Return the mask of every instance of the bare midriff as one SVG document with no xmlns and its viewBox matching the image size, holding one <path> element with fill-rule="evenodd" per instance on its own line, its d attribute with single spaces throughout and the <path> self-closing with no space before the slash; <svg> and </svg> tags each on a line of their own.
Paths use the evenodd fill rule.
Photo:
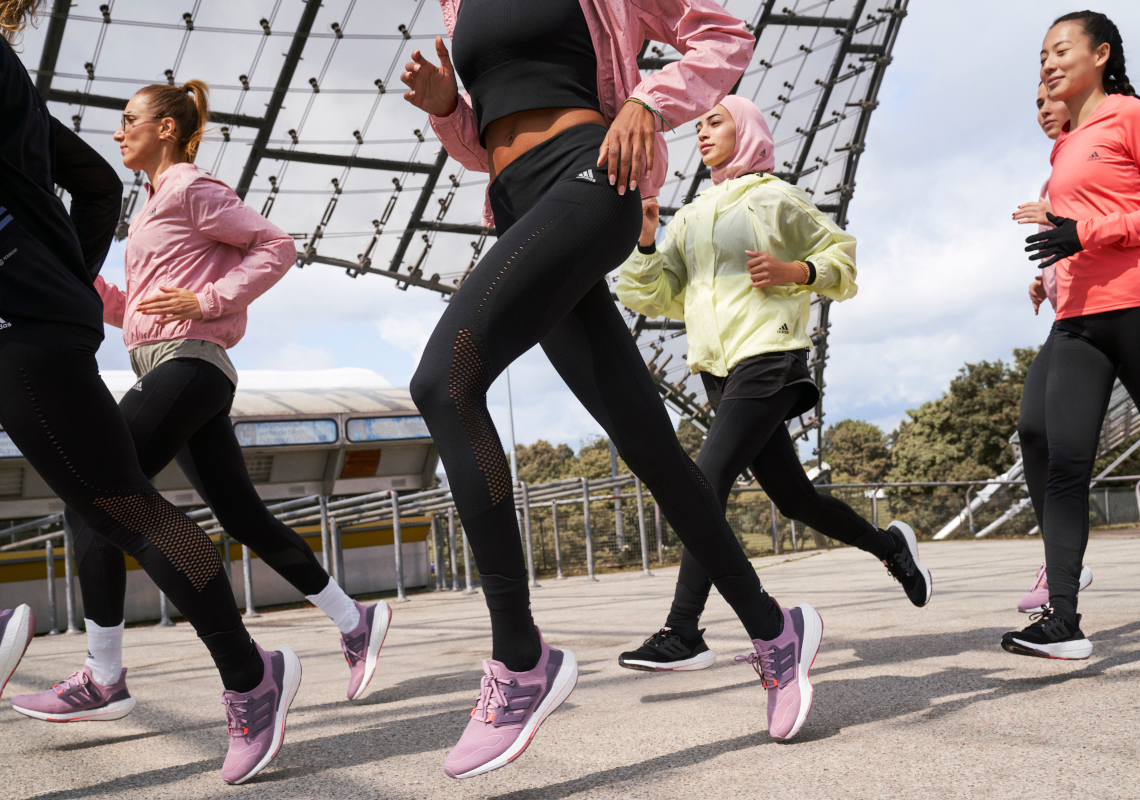
<svg viewBox="0 0 1140 800">
<path fill-rule="evenodd" d="M 552 108 L 521 111 L 491 122 L 484 132 L 491 181 L 514 160 L 524 153 L 568 128 L 585 123 L 607 124 L 601 114 L 595 110 L 580 108 Z"/>
</svg>

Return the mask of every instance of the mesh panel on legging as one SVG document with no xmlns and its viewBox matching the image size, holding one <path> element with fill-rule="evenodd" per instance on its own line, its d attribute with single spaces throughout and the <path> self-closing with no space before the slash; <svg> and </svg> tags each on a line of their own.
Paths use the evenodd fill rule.
<svg viewBox="0 0 1140 800">
<path fill-rule="evenodd" d="M 160 364 L 140 380 L 139 389 L 126 393 L 120 405 L 144 474 L 151 479 L 174 458 L 200 496 L 209 504 L 230 536 L 250 548 L 303 594 L 318 594 L 328 583 L 328 576 L 303 538 L 268 512 L 253 486 L 228 415 L 233 396 L 233 385 L 217 367 L 201 359 L 176 359 Z M 114 617 L 113 626 L 122 619 L 126 583 L 116 579 L 123 560 L 122 552 L 96 538 L 90 528 L 74 521 L 78 570 L 86 612 L 96 622 Z M 101 586 L 98 577 L 89 580 L 88 573 L 107 578 Z"/>
<path fill-rule="evenodd" d="M 513 583 L 525 578 L 525 565 L 511 494 L 493 493 L 465 418 L 471 409 L 486 409 L 486 387 L 513 361 L 539 341 L 555 368 L 586 407 L 612 437 L 623 458 L 661 501 L 666 518 L 718 580 L 744 576 L 724 592 L 750 631 L 770 632 L 772 603 L 728 526 L 713 492 L 706 487 L 701 471 L 688 464 L 643 361 L 609 294 L 604 276 L 626 258 L 636 242 L 642 212 L 636 191 L 622 196 L 602 181 L 560 180 L 515 220 L 516 210 L 493 204 L 500 237 L 451 300 L 430 339 L 410 389 L 436 443 L 481 574 L 496 576 Z M 461 331 L 469 331 L 486 373 L 484 379 L 466 384 L 468 392 L 452 397 L 454 363 Z M 500 631 L 527 625 L 526 592 L 502 589 L 496 596 L 511 595 L 510 609 L 491 609 L 496 659 L 512 647 Z M 496 434 L 494 458 L 506 470 L 506 460 Z M 596 157 L 596 142 L 583 158 Z M 775 632 L 781 624 L 776 610 Z"/>
<path fill-rule="evenodd" d="M 698 455 L 697 464 L 713 484 L 722 507 L 726 507 L 732 486 L 744 469 L 750 466 L 760 485 L 785 517 L 796 520 L 834 539 L 870 550 L 877 558 L 885 557 L 875 545 L 885 545 L 889 540 L 838 498 L 819 492 L 804 472 L 784 420 L 799 399 L 802 388 L 793 384 L 768 397 L 723 400 L 716 410 L 713 423 Z M 707 573 L 687 547 L 683 552 L 674 601 L 666 625 L 687 630 L 695 629 L 698 617 L 702 612 L 712 585 Z"/>
</svg>

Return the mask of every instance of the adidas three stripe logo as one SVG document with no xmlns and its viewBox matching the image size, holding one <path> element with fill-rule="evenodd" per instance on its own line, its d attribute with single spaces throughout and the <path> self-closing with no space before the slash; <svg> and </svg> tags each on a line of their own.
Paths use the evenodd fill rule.
<svg viewBox="0 0 1140 800">
<path fill-rule="evenodd" d="M 779 327 L 777 333 L 780 334 L 786 335 L 790 333 L 789 329 L 786 322 Z"/>
</svg>

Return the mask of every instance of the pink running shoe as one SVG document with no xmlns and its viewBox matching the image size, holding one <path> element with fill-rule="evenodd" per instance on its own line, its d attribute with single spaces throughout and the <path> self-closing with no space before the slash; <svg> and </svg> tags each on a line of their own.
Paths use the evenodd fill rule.
<svg viewBox="0 0 1140 800">
<path fill-rule="evenodd" d="M 89 666 L 85 665 L 82 669 L 73 673 L 66 681 L 40 693 L 17 696 L 11 699 L 12 709 L 26 716 L 48 722 L 109 721 L 117 720 L 129 715 L 137 703 L 130 695 L 126 683 L 127 669 L 123 669 L 116 683 L 104 686 L 96 682 Z"/>
<path fill-rule="evenodd" d="M 768 693 L 768 729 L 771 737 L 778 740 L 789 740 L 797 734 L 805 722 L 812 706 L 813 688 L 808 677 L 822 638 L 823 624 L 820 615 L 809 604 L 801 604 L 789 610 L 781 609 L 784 619 L 784 629 L 778 637 L 771 641 L 753 640 L 755 652 L 735 657 L 736 661 L 750 663 L 761 678 Z"/>
<path fill-rule="evenodd" d="M 502 767 L 517 758 L 527 747 L 541 724 L 571 693 L 576 685 L 578 674 L 576 659 L 571 651 L 550 648 L 541 638 L 542 654 L 535 668 L 527 672 L 511 672 L 500 662 L 484 659 L 480 694 L 464 733 L 445 761 L 444 770 L 448 776 L 459 779 L 473 777 Z"/>
<path fill-rule="evenodd" d="M 350 681 L 347 692 L 348 700 L 358 700 L 364 693 L 375 672 L 379 653 L 386 637 L 392 614 L 391 607 L 382 600 L 374 605 L 366 607 L 356 602 L 360 614 L 360 622 L 352 632 L 341 635 L 342 648 L 350 670 Z"/>
<path fill-rule="evenodd" d="M 1034 613 L 1049 605 L 1049 592 L 1046 575 L 1046 565 L 1042 564 L 1038 572 L 1036 581 L 1032 589 L 1020 599 L 1017 610 L 1022 613 Z M 1092 584 L 1093 577 L 1091 569 L 1087 566 L 1082 566 L 1078 591 L 1082 591 Z"/>
<path fill-rule="evenodd" d="M 231 737 L 228 751 L 222 770 L 222 779 L 229 784 L 241 784 L 261 771 L 277 754 L 283 741 L 287 712 L 298 690 L 301 679 L 301 664 L 294 652 L 286 646 L 267 653 L 258 646 L 265 668 L 262 682 L 252 692 L 242 693 L 228 690 L 223 693 L 223 703 L 226 709 L 227 731 Z"/>
<path fill-rule="evenodd" d="M 28 605 L 22 604 L 14 609 L 0 609 L 0 696 L 17 668 L 33 637 L 35 628 L 34 614 Z"/>
</svg>

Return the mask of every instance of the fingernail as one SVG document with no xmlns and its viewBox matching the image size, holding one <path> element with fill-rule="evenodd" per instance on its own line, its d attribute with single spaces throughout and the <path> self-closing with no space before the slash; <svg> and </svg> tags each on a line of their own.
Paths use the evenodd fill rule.
<svg viewBox="0 0 1140 800">
<path fill-rule="evenodd" d="M 618 188 L 618 192 L 619 196 L 623 196 L 625 194 L 626 188 L 625 186 L 619 186 Z"/>
<path fill-rule="evenodd" d="M 614 174 L 610 174 L 609 177 L 609 183 L 612 187 L 616 182 L 616 177 Z"/>
<path fill-rule="evenodd" d="M 629 184 L 629 188 L 632 190 L 636 188 L 637 187 L 637 183 L 635 180 L 631 180 Z"/>
</svg>

